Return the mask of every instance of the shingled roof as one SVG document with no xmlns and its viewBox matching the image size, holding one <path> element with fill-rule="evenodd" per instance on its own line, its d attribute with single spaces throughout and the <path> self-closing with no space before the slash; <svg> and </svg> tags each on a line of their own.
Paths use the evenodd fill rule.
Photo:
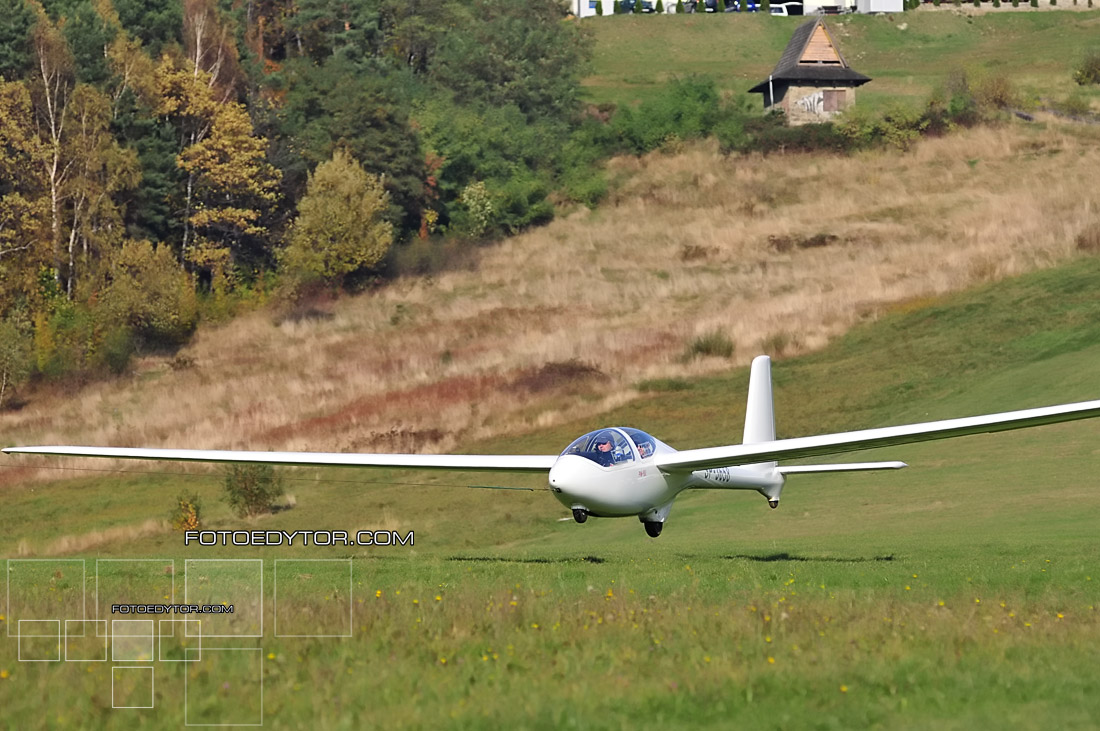
<svg viewBox="0 0 1100 731">
<path fill-rule="evenodd" d="M 821 17 L 799 25 L 793 34 L 783 54 L 771 75 L 771 81 L 794 82 L 811 81 L 848 82 L 844 85 L 859 86 L 872 80 L 851 69 L 839 51 Z M 765 80 L 750 89 L 750 93 L 764 93 L 768 88 L 769 81 Z"/>
</svg>

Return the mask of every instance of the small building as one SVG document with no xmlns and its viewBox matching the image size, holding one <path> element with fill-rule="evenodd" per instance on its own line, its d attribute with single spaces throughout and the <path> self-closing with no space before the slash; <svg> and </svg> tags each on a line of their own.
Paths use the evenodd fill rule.
<svg viewBox="0 0 1100 731">
<path fill-rule="evenodd" d="M 749 93 L 762 93 L 765 110 L 780 109 L 784 111 L 790 125 L 824 122 L 854 103 L 856 88 L 872 80 L 851 69 L 845 60 L 822 18 L 818 17 L 799 26 L 794 33 L 777 65 L 768 79 L 751 88 Z"/>
</svg>

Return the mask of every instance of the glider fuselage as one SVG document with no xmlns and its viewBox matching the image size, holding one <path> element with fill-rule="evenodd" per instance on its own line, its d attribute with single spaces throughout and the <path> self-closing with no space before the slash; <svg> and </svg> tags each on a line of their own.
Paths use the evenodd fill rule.
<svg viewBox="0 0 1100 731">
<path fill-rule="evenodd" d="M 672 447 L 636 429 L 606 428 L 579 437 L 559 457 L 549 472 L 549 487 L 557 499 L 569 509 L 600 517 L 638 516 L 642 520 L 664 520 L 673 500 L 686 488 L 749 489 L 777 497 L 785 478 L 770 464 L 739 467 L 725 467 L 683 472 L 663 471 L 656 465 L 657 457 L 677 452 Z M 610 448 L 600 449 L 596 440 L 604 440 Z"/>
</svg>

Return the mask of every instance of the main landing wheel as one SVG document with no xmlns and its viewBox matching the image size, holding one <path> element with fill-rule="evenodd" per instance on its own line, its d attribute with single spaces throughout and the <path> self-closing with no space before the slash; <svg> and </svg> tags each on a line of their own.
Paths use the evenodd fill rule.
<svg viewBox="0 0 1100 731">
<path fill-rule="evenodd" d="M 662 522 L 647 522 L 643 522 L 647 535 L 653 538 L 657 537 L 661 534 L 663 526 Z"/>
<path fill-rule="evenodd" d="M 588 513 L 584 509 L 578 508 L 573 508 L 572 512 L 574 520 L 579 524 L 585 523 L 588 518 Z"/>
</svg>

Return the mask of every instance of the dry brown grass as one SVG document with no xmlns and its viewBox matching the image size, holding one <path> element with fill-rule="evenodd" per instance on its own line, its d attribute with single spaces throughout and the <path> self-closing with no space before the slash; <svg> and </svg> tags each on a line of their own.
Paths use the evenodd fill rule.
<svg viewBox="0 0 1100 731">
<path fill-rule="evenodd" d="M 914 302 L 1078 256 L 1079 237 L 1100 219 L 1099 146 L 1068 127 L 977 129 L 919 143 L 910 153 L 879 152 L 850 156 L 721 157 L 711 145 L 689 147 L 681 154 L 617 159 L 609 167 L 617 183 L 609 201 L 596 211 L 579 210 L 543 228 L 484 250 L 478 270 L 400 281 L 372 294 L 334 302 L 330 318 L 275 323 L 270 313 L 255 313 L 222 326 L 202 329 L 181 356 L 194 366 L 174 369 L 168 359 L 145 359 L 134 377 L 35 399 L 22 410 L 0 415 L 0 441 L 10 444 L 68 443 L 306 450 L 448 451 L 475 439 L 598 413 L 634 397 L 633 384 L 649 378 L 688 377 L 747 361 L 762 349 L 789 355 L 815 348 L 893 303 Z M 738 345 L 732 360 L 680 358 L 694 337 L 718 331 Z M 592 372 L 555 380 L 555 364 L 581 363 Z"/>
<path fill-rule="evenodd" d="M 121 526 L 75 535 L 66 535 L 55 540 L 42 552 L 42 556 L 68 556 L 84 552 L 108 544 L 130 541 L 170 532 L 170 527 L 166 521 L 162 520 L 149 519 L 138 525 Z M 20 544 L 19 555 L 34 555 L 28 543 L 24 542 Z"/>
</svg>

